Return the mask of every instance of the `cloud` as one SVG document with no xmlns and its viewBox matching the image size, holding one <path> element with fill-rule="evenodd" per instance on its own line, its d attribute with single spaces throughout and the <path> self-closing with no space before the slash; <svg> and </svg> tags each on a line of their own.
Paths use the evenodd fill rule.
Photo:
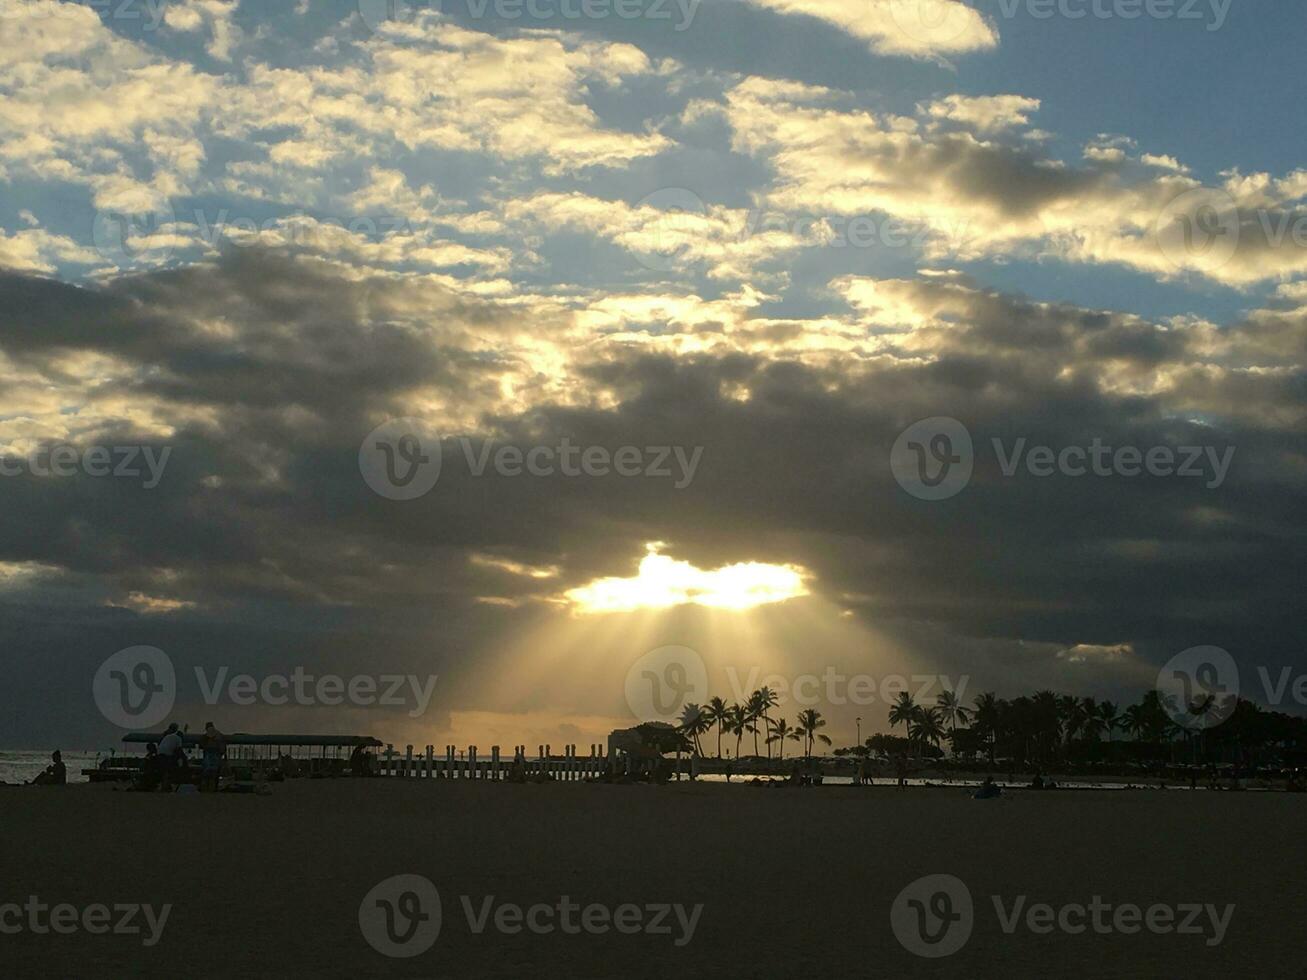
<svg viewBox="0 0 1307 980">
<path fill-rule="evenodd" d="M 1040 108 L 1040 100 L 1016 95 L 983 96 L 971 97 L 953 94 L 919 108 L 935 120 L 956 122 L 980 132 L 993 132 L 1013 127 L 1024 126 L 1029 122 L 1029 116 Z"/>
<path fill-rule="evenodd" d="M 38 180 L 58 180 L 90 186 L 97 208 L 147 210 L 186 186 L 204 149 L 191 139 L 196 126 L 217 99 L 220 81 L 183 64 L 172 62 L 108 29 L 91 7 L 43 0 L 15 0 L 0 21 L 0 162 L 10 174 Z"/>
<path fill-rule="evenodd" d="M 630 253 L 652 271 L 686 270 L 700 265 L 711 278 L 766 281 L 757 275 L 758 267 L 823 240 L 822 228 L 810 225 L 792 228 L 758 225 L 756 212 L 704 204 L 693 192 L 680 188 L 667 188 L 650 195 L 633 206 L 621 201 L 604 200 L 575 192 L 568 194 L 546 193 L 504 203 L 501 208 L 508 221 L 527 221 L 552 234 L 567 230 L 578 230 L 602 237 Z"/>
<path fill-rule="evenodd" d="M 164 21 L 167 27 L 184 32 L 196 32 L 207 29 L 211 37 L 205 49 L 215 60 L 231 62 L 233 49 L 243 40 L 243 31 L 234 24 L 233 17 L 239 6 L 239 0 L 172 0 L 167 4 Z"/>
<path fill-rule="evenodd" d="M 1307 275 L 1307 212 L 1301 207 L 1307 184 L 1297 172 L 1282 178 L 1229 172 L 1220 186 L 1204 186 L 1177 166 L 1159 172 L 1157 157 L 1136 161 L 1131 143 L 1118 138 L 1095 141 L 1078 167 L 1044 154 L 1017 130 L 1038 103 L 1013 96 L 944 99 L 919 108 L 924 120 L 838 107 L 843 96 L 827 89 L 749 78 L 727 93 L 726 109 L 735 148 L 767 161 L 775 179 L 765 198 L 772 206 L 794 214 L 843 215 L 886 213 L 923 229 L 925 253 L 931 259 L 1026 258 L 1098 265 L 1124 265 L 1163 280 L 1197 276 L 1234 287 Z"/>
<path fill-rule="evenodd" d="M 788 15 L 806 15 L 829 23 L 867 43 L 875 53 L 923 58 L 990 50 L 998 46 L 998 34 L 989 21 L 978 11 L 960 0 L 749 0 L 757 5 Z"/>
<path fill-rule="evenodd" d="M 280 126 L 294 131 L 294 157 L 312 163 L 315 153 L 328 160 L 357 139 L 380 158 L 386 146 L 484 152 L 508 160 L 540 159 L 551 174 L 591 167 L 619 167 L 670 148 L 671 140 L 652 132 L 625 132 L 604 126 L 586 100 L 588 87 L 615 88 L 631 77 L 653 74 L 655 67 L 637 47 L 539 33 L 503 38 L 461 28 L 427 13 L 411 29 L 373 38 L 362 46 L 365 64 L 355 67 L 296 69 L 253 66 L 247 82 L 236 91 L 230 127 L 243 131 Z"/>
<path fill-rule="evenodd" d="M 810 568 L 817 595 L 863 594 L 859 616 L 925 619 L 971 635 L 1002 635 L 1015 625 L 1054 644 L 1156 642 L 1185 623 L 1269 629 L 1295 559 L 1271 529 L 1291 526 L 1292 489 L 1307 479 L 1301 424 L 1307 299 L 1287 287 L 1276 304 L 1223 327 L 1193 319 L 1162 322 L 1005 296 L 956 278 L 837 279 L 831 289 L 850 304 L 843 320 L 753 321 L 744 302 L 709 343 L 679 351 L 664 331 L 638 327 L 672 302 L 633 315 L 633 295 L 619 304 L 484 298 L 423 275 L 358 274 L 315 259 L 253 249 L 231 251 L 218 263 L 80 288 L 12 274 L 0 280 L 0 324 L 6 388 L 27 410 L 2 428 L 8 453 L 51 439 L 173 447 L 167 478 L 149 494 L 109 482 L 6 477 L 20 521 L 0 528 L 0 560 L 59 569 L 67 582 L 95 583 L 94 602 L 132 607 L 132 593 L 215 611 L 239 602 L 305 608 L 389 609 L 427 597 L 461 608 L 487 596 L 522 603 L 625 575 L 624 562 L 656 536 L 676 558 L 704 571 L 745 561 Z M 895 486 L 884 460 L 897 432 L 912 420 L 944 413 L 964 420 L 982 449 L 991 437 L 1061 443 L 1237 445 L 1239 455 L 1226 487 L 1216 493 L 1193 481 L 1011 480 L 987 464 L 942 525 Z M 653 481 L 474 478 L 452 437 L 438 489 L 416 509 L 380 509 L 357 473 L 358 441 L 387 416 L 425 416 L 444 433 L 504 444 L 680 445 L 705 447 L 695 483 L 678 492 Z M 1207 609 L 1212 573 L 1236 554 L 1258 573 Z M 605 336 L 592 325 L 616 316 L 627 329 Z"/>
<path fill-rule="evenodd" d="M 0 227 L 0 268 L 8 268 L 21 271 L 54 273 L 62 262 L 97 266 L 102 260 L 97 253 L 66 236 L 56 235 L 40 228 L 25 228 L 10 234 Z"/>
<path fill-rule="evenodd" d="M 0 18 L 0 174 L 10 206 L 0 237 L 0 452 L 6 464 L 63 443 L 172 450 L 157 488 L 111 479 L 0 473 L 8 504 L 0 516 L 0 638 L 9 673 L 0 713 L 36 741 L 94 718 L 87 678 L 113 649 L 151 641 L 191 664 L 257 671 L 275 663 L 440 674 L 451 704 L 501 727 L 546 708 L 590 719 L 620 714 L 622 663 L 673 636 L 754 660 L 918 662 L 999 688 L 1094 684 L 1133 697 L 1155 666 L 1196 638 L 1271 662 L 1296 656 L 1299 503 L 1307 476 L 1303 378 L 1307 355 L 1307 282 L 1293 234 L 1307 175 L 1228 172 L 1201 182 L 1166 148 L 1107 133 L 1063 159 L 1035 122 L 1040 100 L 1021 93 L 851 92 L 798 81 L 841 77 L 796 56 L 794 78 L 749 77 L 682 65 L 587 32 L 467 29 L 432 13 L 369 35 L 352 19 L 293 52 L 264 32 L 220 34 L 232 5 L 172 4 L 169 27 L 142 41 L 112 31 L 84 4 L 21 5 L 28 18 Z M 1093 308 L 1001 292 L 956 271 L 969 259 L 1077 264 L 1086 272 L 1118 265 L 1180 285 L 1275 283 L 1238 316 L 1142 316 L 1115 309 L 1112 290 Z M 1185 479 L 1005 476 L 992 440 L 1058 448 L 1098 438 L 1111 446 L 1206 446 L 1237 451 L 1220 488 Z M 476 474 L 469 461 L 488 448 L 557 445 L 678 447 L 703 453 L 692 482 Z M 997 37 L 973 9 L 956 36 L 910 37 L 886 4 L 776 3 L 748 20 L 789 30 L 792 16 L 819 16 L 883 53 L 937 59 L 991 48 Z M 970 485 L 951 502 L 928 505 L 901 490 L 886 461 L 905 425 L 943 414 L 968 426 L 978 458 Z M 442 435 L 440 481 L 419 501 L 382 500 L 359 474 L 361 440 L 387 418 L 420 417 Z M 857 216 L 891 216 L 910 229 L 900 250 L 838 250 L 832 236 Z M 577 597 L 596 607 L 625 606 L 650 584 L 668 601 L 648 633 L 625 629 L 637 618 L 573 616 Z M 789 594 L 768 576 L 800 568 L 804 594 L 756 606 L 740 633 L 723 632 L 729 596 Z M 90 219 L 95 208 L 154 213 L 107 252 Z M 521 678 L 519 704 L 480 677 Z M 895 68 L 940 78 L 937 64 Z"/>
</svg>

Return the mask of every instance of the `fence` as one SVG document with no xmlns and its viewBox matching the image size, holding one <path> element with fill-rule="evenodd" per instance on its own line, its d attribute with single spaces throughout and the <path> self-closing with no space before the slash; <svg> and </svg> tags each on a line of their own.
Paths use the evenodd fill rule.
<svg viewBox="0 0 1307 980">
<path fill-rule="evenodd" d="M 607 756 L 602 745 L 590 744 L 588 757 L 579 755 L 577 744 L 563 746 L 563 755 L 555 756 L 550 745 L 538 746 L 537 757 L 527 758 L 525 745 L 514 746 L 511 761 L 502 760 L 500 746 L 491 746 L 489 757 L 480 756 L 476 745 L 469 746 L 465 752 L 458 752 L 453 744 L 445 746 L 444 758 L 437 757 L 431 744 L 415 756 L 413 745 L 408 745 L 402 755 L 390 744 L 380 758 L 380 774 L 384 776 L 414 778 L 504 779 L 510 766 L 520 763 L 527 777 L 545 775 L 561 781 L 577 781 L 600 775 L 607 764 Z"/>
</svg>

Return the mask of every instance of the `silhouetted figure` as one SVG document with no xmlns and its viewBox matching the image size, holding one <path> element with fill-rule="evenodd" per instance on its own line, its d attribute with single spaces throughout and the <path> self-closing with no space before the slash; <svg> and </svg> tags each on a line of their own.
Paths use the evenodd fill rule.
<svg viewBox="0 0 1307 980">
<path fill-rule="evenodd" d="M 62 760 L 61 753 L 58 749 L 52 753 L 52 763 L 31 781 L 31 785 L 65 785 L 67 781 L 66 767 Z"/>
<path fill-rule="evenodd" d="M 351 774 L 355 776 L 369 777 L 374 775 L 372 764 L 372 758 L 363 745 L 357 745 L 352 751 L 350 759 L 350 766 Z"/>
<path fill-rule="evenodd" d="M 158 752 L 158 745 L 152 742 L 147 744 L 145 757 L 143 761 L 140 774 L 134 782 L 132 789 L 136 791 L 153 792 L 158 790 L 164 777 L 165 762 Z"/>
<path fill-rule="evenodd" d="M 158 743 L 158 752 L 161 759 L 161 784 L 163 789 L 170 790 L 185 780 L 188 768 L 188 762 L 184 751 L 182 734 L 177 723 L 171 723 Z"/>
<path fill-rule="evenodd" d="M 973 795 L 973 799 L 992 799 L 1001 796 L 1002 788 L 994 783 L 992 776 L 987 776 L 979 788 Z"/>
<path fill-rule="evenodd" d="M 517 784 L 524 784 L 527 780 L 527 776 L 524 761 L 521 757 L 515 757 L 508 771 L 506 778 L 506 782 Z"/>
<path fill-rule="evenodd" d="M 200 789 L 218 790 L 222 766 L 225 758 L 226 746 L 225 737 L 210 721 L 205 724 L 205 731 L 200 740 L 202 755 Z"/>
</svg>

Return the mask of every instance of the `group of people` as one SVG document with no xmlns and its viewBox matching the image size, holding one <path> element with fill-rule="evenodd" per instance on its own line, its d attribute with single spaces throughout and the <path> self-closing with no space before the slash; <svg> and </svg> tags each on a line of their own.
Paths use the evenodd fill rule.
<svg viewBox="0 0 1307 980">
<path fill-rule="evenodd" d="M 174 791 L 178 786 L 193 784 L 192 761 L 186 752 L 184 734 L 176 723 L 171 723 L 158 743 L 148 743 L 140 774 L 132 788 L 138 791 Z M 226 750 L 225 736 L 209 721 L 198 741 L 201 752 L 198 786 L 201 791 L 218 791 Z"/>
</svg>

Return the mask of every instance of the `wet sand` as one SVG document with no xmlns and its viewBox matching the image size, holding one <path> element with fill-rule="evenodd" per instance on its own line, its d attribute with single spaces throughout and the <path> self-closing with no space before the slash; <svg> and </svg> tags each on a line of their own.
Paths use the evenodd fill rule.
<svg viewBox="0 0 1307 980">
<path fill-rule="evenodd" d="M 151 948 L 132 935 L 0 933 L 0 974 L 11 977 L 642 977 L 1005 976 L 1109 977 L 1300 975 L 1305 953 L 1307 796 L 1275 793 L 1083 792 L 1017 793 L 996 801 L 972 801 L 963 790 L 878 787 L 761 788 L 719 785 L 526 785 L 377 779 L 275 783 L 271 796 L 131 794 L 96 785 L 53 789 L 0 788 L 0 824 L 4 829 L 0 905 L 37 896 L 44 904 L 173 904 L 160 940 Z M 990 896 L 997 893 L 1009 909 L 1021 894 L 1031 903 L 1190 904 L 1235 905 L 1227 933 L 1214 947 L 1205 935 L 1034 932 L 1003 933 Z M 690 941 L 670 913 L 671 934 L 474 932 L 464 915 L 463 894 L 480 910 L 486 897 L 523 906 L 558 902 L 704 905 Z M 923 959 L 903 949 L 890 926 L 890 904 L 909 881 L 934 872 L 955 875 L 968 886 L 976 906 L 973 932 L 962 950 L 942 959 Z M 410 959 L 387 958 L 366 943 L 357 918 L 363 897 L 384 878 L 403 873 L 424 875 L 439 889 L 443 911 L 440 935 L 428 952 Z"/>
</svg>

